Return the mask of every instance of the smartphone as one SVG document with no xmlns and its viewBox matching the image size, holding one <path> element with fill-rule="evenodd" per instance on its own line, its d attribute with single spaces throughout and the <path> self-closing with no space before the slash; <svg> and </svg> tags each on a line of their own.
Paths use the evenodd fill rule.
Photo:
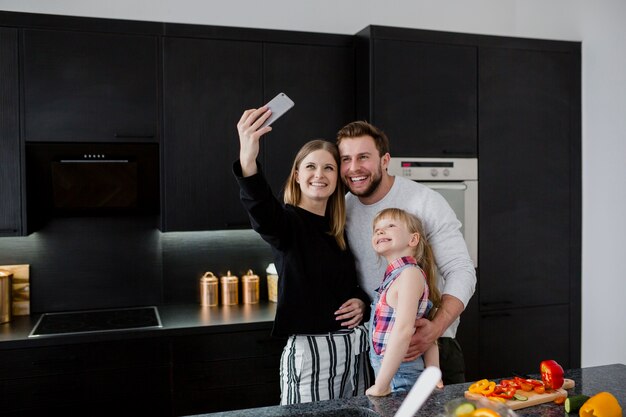
<svg viewBox="0 0 626 417">
<path fill-rule="evenodd" d="M 272 112 L 270 116 L 264 123 L 261 127 L 269 126 L 293 107 L 295 103 L 284 93 L 281 92 L 275 97 L 266 104 L 265 106 L 269 108 Z"/>
</svg>

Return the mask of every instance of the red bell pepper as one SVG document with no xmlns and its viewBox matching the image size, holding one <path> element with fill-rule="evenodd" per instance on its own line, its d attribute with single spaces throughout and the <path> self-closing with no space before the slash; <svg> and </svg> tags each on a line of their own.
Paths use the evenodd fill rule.
<svg viewBox="0 0 626 417">
<path fill-rule="evenodd" d="M 564 382 L 564 373 L 563 369 L 556 361 L 552 360 L 546 360 L 541 362 L 540 366 L 541 376 L 543 382 L 546 389 L 556 389 L 561 388 Z"/>
</svg>

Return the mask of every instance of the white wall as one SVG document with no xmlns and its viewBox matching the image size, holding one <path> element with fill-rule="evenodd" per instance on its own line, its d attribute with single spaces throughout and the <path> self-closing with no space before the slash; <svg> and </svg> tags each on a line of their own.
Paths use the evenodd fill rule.
<svg viewBox="0 0 626 417">
<path fill-rule="evenodd" d="M 583 41 L 583 160 L 582 355 L 582 366 L 590 366 L 613 363 L 626 363 L 626 301 L 626 277 L 621 277 L 621 261 L 626 260 L 626 246 L 623 242 L 626 232 L 626 139 L 626 35 L 626 2 L 619 0 L 405 0 L 384 1 L 364 0 L 328 0 L 304 1 L 282 0 L 249 1 L 235 0 L 159 0 L 55 0 L 0 0 L 0 10 L 127 19 L 353 34 L 370 24 L 485 34 Z"/>
</svg>

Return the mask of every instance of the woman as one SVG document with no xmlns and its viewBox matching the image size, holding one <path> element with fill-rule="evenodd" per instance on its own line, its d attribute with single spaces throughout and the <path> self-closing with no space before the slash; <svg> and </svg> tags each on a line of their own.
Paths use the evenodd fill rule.
<svg viewBox="0 0 626 417">
<path fill-rule="evenodd" d="M 265 108 L 245 110 L 237 126 L 240 140 L 240 159 L 234 165 L 233 170 L 240 186 L 242 202 L 249 214 L 252 226 L 271 246 L 279 277 L 277 310 L 272 334 L 288 338 L 281 360 L 281 404 L 287 404 L 348 397 L 364 392 L 370 381 L 359 381 L 359 367 L 366 362 L 367 334 L 360 322 L 368 315 L 369 297 L 358 285 L 353 257 L 344 234 L 345 210 L 343 185 L 338 179 L 339 157 L 336 146 L 329 141 L 315 140 L 306 143 L 297 154 L 284 189 L 284 206 L 275 198 L 256 161 L 259 151 L 260 137 L 273 129 L 269 126 L 260 127 L 272 112 Z"/>
</svg>

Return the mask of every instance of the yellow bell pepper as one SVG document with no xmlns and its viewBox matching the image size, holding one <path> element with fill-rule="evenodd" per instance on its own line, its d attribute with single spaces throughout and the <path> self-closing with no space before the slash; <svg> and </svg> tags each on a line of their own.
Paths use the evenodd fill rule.
<svg viewBox="0 0 626 417">
<path fill-rule="evenodd" d="M 491 394 L 494 390 L 496 385 L 494 381 L 490 381 L 486 379 L 481 379 L 483 380 L 478 381 L 470 386 L 468 390 L 473 393 L 481 394 L 485 396 Z"/>
<path fill-rule="evenodd" d="M 579 411 L 579 417 L 622 417 L 622 410 L 616 398 L 611 394 L 607 392 L 601 392 L 590 398 L 582 406 Z"/>
</svg>

